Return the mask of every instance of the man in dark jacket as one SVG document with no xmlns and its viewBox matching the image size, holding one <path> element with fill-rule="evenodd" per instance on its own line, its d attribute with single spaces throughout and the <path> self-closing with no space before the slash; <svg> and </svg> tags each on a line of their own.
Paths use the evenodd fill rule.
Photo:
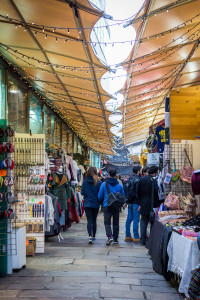
<svg viewBox="0 0 200 300">
<path fill-rule="evenodd" d="M 155 208 L 159 206 L 159 200 L 157 191 L 155 187 L 154 178 L 155 177 L 156 177 L 158 171 L 158 167 L 156 166 L 151 166 L 148 171 L 148 175 L 145 176 L 140 179 L 138 185 L 139 208 L 141 215 L 141 221 L 140 226 L 141 236 L 140 245 L 145 245 L 146 243 L 146 233 L 148 224 L 150 220 L 150 212 L 154 210 L 152 209 Z"/>
<path fill-rule="evenodd" d="M 134 167 L 133 168 L 133 173 L 131 177 L 129 179 L 127 183 L 127 196 L 126 194 L 127 199 L 128 199 L 126 203 L 128 204 L 128 213 L 125 227 L 126 231 L 125 242 L 135 242 L 135 243 L 140 241 L 138 229 L 139 221 L 140 217 L 140 213 L 138 210 L 139 207 L 138 202 L 139 201 L 137 192 L 140 173 L 141 173 L 141 166 L 136 166 Z M 133 221 L 133 229 L 134 239 L 131 235 L 131 231 L 130 228 Z M 125 204 L 124 209 L 126 206 Z"/>
<path fill-rule="evenodd" d="M 118 244 L 119 226 L 119 210 L 109 207 L 108 206 L 107 197 L 108 199 L 108 193 L 106 185 L 107 182 L 111 193 L 115 193 L 119 192 L 123 195 L 125 196 L 125 194 L 122 186 L 115 177 L 117 173 L 115 169 L 111 169 L 113 170 L 110 170 L 109 175 L 110 177 L 103 183 L 102 184 L 99 191 L 98 196 L 99 201 L 103 203 L 104 218 L 104 222 L 106 233 L 108 239 L 106 243 L 106 245 L 110 245 L 111 243 Z M 111 219 L 113 216 L 113 231 L 111 228 Z M 113 243 L 113 239 L 114 237 L 114 241 Z"/>
</svg>

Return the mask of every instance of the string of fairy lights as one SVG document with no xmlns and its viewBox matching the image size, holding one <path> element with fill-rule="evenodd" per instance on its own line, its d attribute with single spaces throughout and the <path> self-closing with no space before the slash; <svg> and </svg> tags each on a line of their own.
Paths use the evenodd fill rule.
<svg viewBox="0 0 200 300">
<path fill-rule="evenodd" d="M 165 53 L 160 53 L 157 56 L 144 61 L 140 63 L 134 65 L 141 65 L 149 62 L 150 64 L 151 65 L 145 67 L 141 69 L 141 68 L 137 71 L 132 74 L 132 76 L 134 76 L 138 73 L 144 72 L 154 65 L 158 65 L 159 63 L 164 62 L 168 57 L 171 58 L 173 54 L 177 53 L 177 47 L 183 47 L 187 45 L 188 44 L 180 45 L 182 44 L 187 40 L 191 41 L 192 39 L 194 43 L 194 38 L 198 37 L 199 35 L 199 29 L 198 29 L 184 40 L 182 39 L 180 44 L 179 44 L 174 47 L 174 52 L 172 49 L 168 49 L 169 53 L 168 55 L 163 58 L 162 58 L 158 61 L 156 61 L 156 58 L 162 56 L 162 54 L 165 54 L 167 50 L 167 46 L 182 37 L 189 32 L 198 26 L 200 23 L 196 23 L 193 28 L 187 31 L 188 32 L 183 34 L 179 37 L 163 47 L 158 50 L 161 52 L 162 49 L 166 48 Z M 22 60 L 23 62 L 28 64 L 28 65 L 40 70 L 43 72 L 44 71 L 55 74 L 54 72 L 38 67 L 35 67 L 35 65 L 30 63 L 26 61 L 22 58 L 17 56 L 18 50 L 13 49 L 4 44 L 0 43 L 0 47 L 1 47 L 8 52 L 10 51 L 8 50 L 12 51 L 12 55 L 18 59 Z M 83 78 L 69 74 L 57 72 L 61 77 L 69 77 L 74 79 L 93 80 L 95 79 L 86 78 Z M 108 79 L 112 79 L 127 76 L 125 75 L 119 75 L 117 76 L 110 77 L 104 78 L 95 78 L 98 80 Z M 155 51 L 150 54 L 147 55 L 153 56 L 156 51 Z M 23 56 L 23 53 L 18 53 L 20 54 Z M 33 59 L 30 56 L 29 59 Z M 44 62 L 40 62 L 44 64 L 46 63 Z M 145 56 L 141 57 L 144 58 L 144 57 Z"/>
<path fill-rule="evenodd" d="M 20 55 L 24 58 L 31 59 L 38 62 L 38 63 L 42 63 L 45 66 L 51 66 L 56 68 L 60 68 L 63 70 L 77 71 L 83 71 L 87 73 L 88 74 L 91 69 L 91 67 L 77 66 L 68 66 L 57 64 L 48 63 L 44 61 L 38 59 L 34 57 L 31 57 L 25 54 L 20 52 L 17 50 L 12 48 L 5 45 L 7 51 L 11 51 Z M 154 37 L 158 39 L 159 37 L 163 37 L 167 34 L 172 34 L 175 30 L 179 30 L 185 28 L 186 28 L 188 23 L 191 24 L 195 19 L 199 17 L 200 14 L 197 14 L 196 16 L 190 19 L 183 23 L 182 23 L 175 27 L 171 28 L 171 29 L 161 33 L 148 37 L 147 36 L 144 40 L 148 40 L 153 38 Z M 163 47 L 162 47 L 158 50 L 160 51 L 165 48 L 170 44 L 177 41 L 179 39 L 183 39 L 183 36 L 188 32 L 189 32 L 194 28 L 200 24 L 198 23 L 193 25 L 191 29 L 188 28 L 186 33 L 182 35 L 176 39 L 173 39 L 173 41 Z M 92 67 L 95 72 L 102 72 L 102 67 L 96 67 L 93 65 Z M 129 62 L 125 62 L 121 65 L 125 65 L 130 63 L 132 61 L 127 61 Z M 112 71 L 112 66 L 110 66 L 110 71 Z M 139 41 L 142 43 L 142 40 Z M 125 43 L 126 42 L 121 42 L 121 43 Z M 135 42 L 135 41 L 136 40 L 132 41 Z M 118 43 L 116 42 L 115 42 L 113 43 Z M 125 76 L 123 75 L 122 75 L 120 76 Z M 129 41 L 128 41 L 127 42 L 131 42 Z M 144 63 L 147 61 L 143 62 Z"/>
<path fill-rule="evenodd" d="M 156 59 L 162 55 L 166 54 L 167 50 L 167 49 L 161 53 L 161 50 L 163 50 L 169 45 L 175 42 L 179 39 L 181 39 L 181 42 L 179 46 L 180 48 L 185 46 L 187 44 L 181 45 L 181 44 L 188 40 L 192 41 L 194 38 L 198 37 L 199 31 L 199 29 L 197 30 L 184 40 L 184 36 L 199 26 L 200 23 L 197 23 L 189 29 L 183 34 L 179 37 L 175 39 L 167 45 L 164 46 L 159 48 L 159 54 L 155 57 L 136 64 L 135 62 L 140 59 L 144 59 L 145 56 L 138 58 L 134 62 L 132 61 L 126 62 L 127 64 L 130 63 L 134 63 L 135 66 L 139 65 L 143 65 L 148 62 L 152 65 L 150 65 L 145 67 L 133 73 L 132 77 L 136 75 L 134 73 L 138 73 L 143 72 L 150 68 L 154 65 L 156 65 L 163 61 L 163 62 L 168 58 L 174 54 L 175 54 L 177 50 L 176 50 L 178 46 L 176 45 L 174 50 L 175 51 L 169 50 L 172 52 L 163 59 L 163 58 L 156 61 Z M 35 58 L 26 56 L 26 55 L 5 45 L 1 44 L 2 48 L 7 51 L 11 54 L 16 57 L 17 56 L 22 55 L 22 60 L 23 62 L 27 63 L 25 59 L 37 61 L 44 64 L 46 63 L 42 61 L 39 61 Z M 86 70 L 86 67 L 79 67 L 78 69 L 75 67 L 61 65 L 53 64 L 46 64 L 45 67 L 49 65 L 56 68 L 61 68 L 64 70 L 70 70 L 70 72 L 77 71 L 82 71 L 87 72 L 91 69 Z M 177 26 L 173 28 L 169 31 L 163 32 L 162 34 L 158 34 L 144 39 L 139 42 L 141 43 L 146 40 L 148 40 L 154 38 L 164 37 L 164 35 L 169 33 L 171 34 L 176 30 L 181 30 L 185 28 L 188 26 L 186 22 L 182 24 L 183 28 L 177 27 Z M 140 98 L 151 91 L 152 91 L 159 86 L 163 84 L 163 81 L 148 91 L 130 99 L 129 100 Z M 81 102 L 80 105 L 84 105 L 85 107 L 98 108 L 100 108 L 93 105 L 91 106 L 87 104 Z M 102 72 L 102 69 L 99 67 L 94 70 L 97 72 Z M 110 78 L 115 78 L 125 76 L 123 75 L 119 75 L 121 76 L 107 77 Z M 200 14 L 198 14 L 198 15 L 191 19 L 190 22 L 194 20 L 194 18 L 198 17 Z M 147 55 L 153 55 L 157 52 L 155 51 Z M 48 71 L 46 70 L 41 68 L 37 68 L 43 71 Z M 76 91 L 69 91 L 72 93 L 79 93 Z M 82 79 L 77 77 L 73 77 L 71 78 L 78 79 Z M 97 95 L 93 94 L 94 95 L 90 97 L 94 97 Z M 100 80 L 103 78 L 95 78 Z M 85 96 L 89 96 L 89 94 L 85 94 Z M 35 65 L 33 64 L 29 64 L 33 66 Z M 52 72 L 48 72 L 54 74 L 56 74 Z M 133 111 L 134 110 L 130 110 L 129 112 Z M 46 30 L 44 29 L 43 33 Z M 19 57 L 16 59 L 20 59 Z M 65 102 L 64 99 L 63 102 Z M 126 41 L 129 42 L 131 41 Z M 104 44 L 106 47 L 105 43 Z M 151 62 L 154 61 L 153 63 Z M 66 73 L 65 76 L 66 78 Z M 90 80 L 92 79 L 87 79 Z M 148 85 L 150 84 L 149 82 Z M 51 101 L 53 100 L 52 98 Z"/>
<path fill-rule="evenodd" d="M 69 35 L 71 31 L 75 30 L 76 32 L 78 31 L 80 35 L 82 31 L 87 29 L 96 31 L 95 30 L 101 28 L 104 28 L 109 29 L 109 27 L 116 26 L 123 24 L 128 21 L 122 21 L 118 23 L 108 24 L 99 26 L 89 27 L 82 27 L 84 28 L 76 27 L 61 27 L 38 24 L 34 22 L 31 23 L 27 22 L 26 23 L 17 19 L 9 17 L 8 14 L 6 16 L 1 14 L 0 17 L 3 19 L 13 23 L 16 29 L 19 28 L 23 27 L 25 31 L 29 28 L 33 30 L 35 35 L 40 34 L 44 35 L 45 40 L 49 37 L 55 38 L 55 42 L 58 42 L 58 40 L 62 40 L 65 43 L 69 41 L 83 42 L 86 44 L 91 44 L 95 47 L 98 44 L 104 44 L 105 46 L 110 45 L 114 46 L 116 44 L 129 43 L 131 44 L 140 40 L 136 39 L 127 41 L 119 42 L 118 41 L 114 42 L 105 42 L 97 41 L 99 42 L 85 41 L 81 40 L 78 35 L 76 39 L 72 38 L 68 38 L 64 37 L 56 36 L 55 35 L 58 30 L 63 30 Z M 148 15 L 144 15 L 142 18 L 142 22 L 152 14 L 152 13 Z M 170 5 L 169 6 L 162 9 L 162 13 L 164 11 L 168 12 Z M 147 39 L 154 37 L 158 38 L 159 35 L 155 35 L 150 37 L 144 38 Z M 196 16 L 191 19 L 193 20 L 200 15 L 200 14 L 197 14 Z M 185 22 L 181 24 L 182 25 L 187 26 L 187 22 Z M 180 30 L 180 25 L 178 26 L 177 26 L 172 29 L 179 28 Z M 156 12 L 154 12 L 154 16 L 156 16 Z M 52 34 L 48 32 L 51 30 Z M 162 32 L 161 36 L 164 34 Z M 175 1 L 178 2 L 182 0 L 180 0 L 179 1 Z M 160 10 L 157 11 L 160 12 Z"/>
<path fill-rule="evenodd" d="M 96 148 L 102 151 L 101 146 L 94 148 L 95 147 L 90 145 L 90 139 L 88 142 L 87 137 L 90 136 L 90 132 L 87 131 L 87 128 L 85 128 L 83 132 L 82 128 L 83 129 L 83 123 L 81 127 L 81 128 L 76 128 L 72 122 L 70 121 L 71 119 L 66 117 L 60 110 L 51 103 L 49 103 L 48 99 L 42 95 L 40 91 L 36 90 L 35 89 L 33 85 L 29 82 L 27 80 L 27 76 L 23 76 L 25 75 L 21 73 L 21 69 L 16 65 L 15 65 L 10 61 L 7 59 L 0 53 L 0 55 L 5 62 L 13 69 L 13 71 L 17 73 L 20 78 L 21 79 L 27 84 L 29 84 L 29 88 L 31 88 L 40 99 L 42 103 L 43 103 L 48 107 L 53 110 L 54 113 L 58 115 L 77 136 L 83 141 L 85 145 L 89 147 L 94 153 L 99 154 L 99 153 L 96 149 Z M 98 136 L 102 137 L 102 133 Z"/>
</svg>

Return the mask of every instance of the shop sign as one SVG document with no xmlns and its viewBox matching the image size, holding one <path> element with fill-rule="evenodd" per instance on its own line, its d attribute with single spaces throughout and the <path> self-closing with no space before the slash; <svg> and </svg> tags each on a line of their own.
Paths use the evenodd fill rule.
<svg viewBox="0 0 200 300">
<path fill-rule="evenodd" d="M 147 166 L 149 167 L 153 165 L 154 165 L 159 167 L 160 163 L 160 153 L 148 153 L 147 156 Z"/>
</svg>

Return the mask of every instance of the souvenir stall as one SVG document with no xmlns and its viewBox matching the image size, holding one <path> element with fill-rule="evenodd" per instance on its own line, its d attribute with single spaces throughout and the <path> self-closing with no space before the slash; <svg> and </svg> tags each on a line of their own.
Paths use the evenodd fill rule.
<svg viewBox="0 0 200 300">
<path fill-rule="evenodd" d="M 179 292 L 184 294 L 189 297 L 188 291 L 193 272 L 200 266 L 200 253 L 197 241 L 200 236 L 200 211 L 199 207 L 200 183 L 200 163 L 199 154 L 200 141 L 195 138 L 194 131 L 189 133 L 183 119 L 179 127 L 182 127 L 182 130 L 178 129 L 174 124 L 177 114 L 177 110 L 180 105 L 179 97 L 182 95 L 183 106 L 179 113 L 184 115 L 186 113 L 182 109 L 188 102 L 190 106 L 184 108 L 189 111 L 195 109 L 191 105 L 189 94 L 187 92 L 178 93 L 173 91 L 168 102 L 168 109 L 170 104 L 170 113 L 167 108 L 168 119 L 170 119 L 170 128 L 167 134 L 167 142 L 164 149 L 163 158 L 163 167 L 160 173 L 164 188 L 164 202 L 156 212 L 156 219 L 153 225 L 147 245 L 149 253 L 152 257 L 152 262 L 154 270 L 160 274 L 163 274 L 167 280 L 175 280 L 178 285 Z M 187 101 L 184 100 L 185 94 L 187 94 Z M 169 139 L 169 131 L 171 132 L 171 139 Z"/>
<path fill-rule="evenodd" d="M 48 168 L 47 173 L 48 173 L 46 185 L 46 197 L 45 199 L 47 207 L 46 206 L 45 233 L 45 237 L 58 236 L 59 240 L 63 236 L 60 234 L 61 228 L 64 232 L 69 228 L 74 221 L 78 223 L 79 219 L 78 211 L 80 211 L 80 203 L 81 199 L 75 196 L 76 187 L 77 183 L 77 175 L 73 159 L 71 155 L 65 153 L 63 149 L 57 145 L 52 144 L 47 148 L 46 165 Z"/>
<path fill-rule="evenodd" d="M 36 241 L 36 246 L 35 253 L 44 253 L 44 228 L 45 206 L 45 135 L 41 134 L 35 134 L 31 135 L 27 134 L 15 133 L 15 170 L 14 174 L 15 176 L 14 188 L 17 201 L 15 205 L 16 211 L 16 221 L 19 225 L 21 223 L 26 225 L 27 244 L 33 237 Z"/>
<path fill-rule="evenodd" d="M 0 275 L 5 274 L 10 274 L 12 271 L 12 255 L 16 254 L 17 249 L 16 240 L 16 231 L 12 227 L 12 222 L 16 216 L 15 211 L 13 207 L 15 200 L 13 188 L 14 180 L 14 170 L 15 166 L 14 159 L 14 131 L 12 127 L 7 125 L 7 120 L 1 120 L 0 123 L 0 256 L 1 260 L 0 269 Z M 26 263 L 26 257 L 24 249 L 25 247 L 25 243 L 23 248 L 22 244 L 22 255 L 24 251 L 24 255 L 21 262 L 24 266 Z M 25 232 L 23 227 L 22 231 Z M 24 236 L 25 239 L 25 233 Z"/>
</svg>

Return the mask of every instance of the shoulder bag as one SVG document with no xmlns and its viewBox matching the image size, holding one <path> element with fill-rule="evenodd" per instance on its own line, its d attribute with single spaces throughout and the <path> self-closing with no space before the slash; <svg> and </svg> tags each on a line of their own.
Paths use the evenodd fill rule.
<svg viewBox="0 0 200 300">
<path fill-rule="evenodd" d="M 109 185 L 106 181 L 106 186 L 108 194 L 108 200 L 107 198 L 108 203 L 108 207 L 110 207 L 114 209 L 118 210 L 125 204 L 126 200 L 127 200 L 125 196 L 124 196 L 119 192 L 115 193 L 111 193 L 110 190 Z"/>
</svg>

